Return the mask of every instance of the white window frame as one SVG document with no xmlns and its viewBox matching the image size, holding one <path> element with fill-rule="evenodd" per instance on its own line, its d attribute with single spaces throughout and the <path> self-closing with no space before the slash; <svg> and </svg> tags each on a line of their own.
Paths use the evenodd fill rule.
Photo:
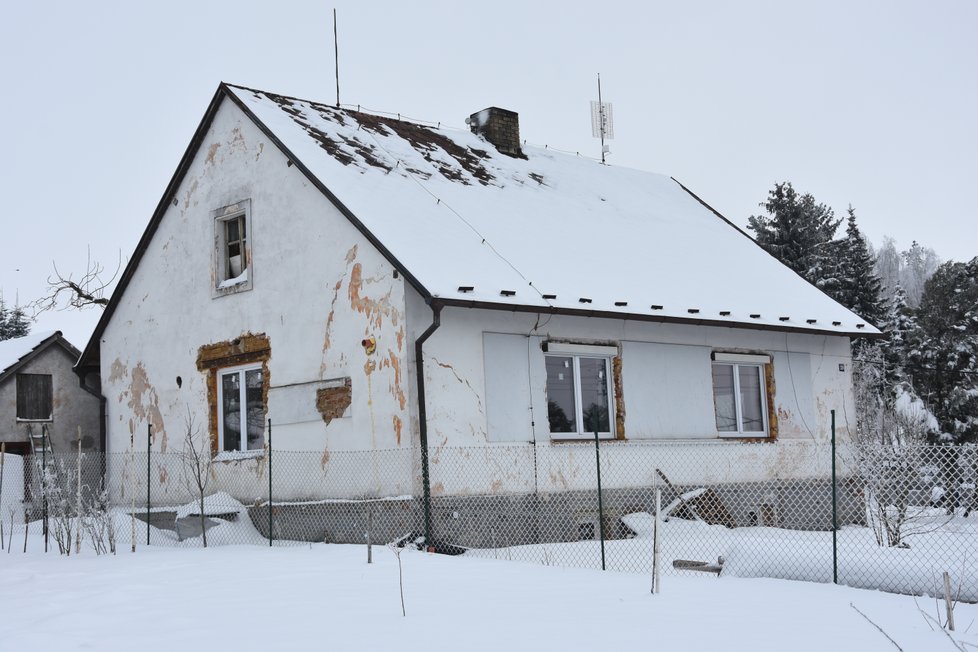
<svg viewBox="0 0 978 652">
<path fill-rule="evenodd" d="M 217 209 L 212 212 L 214 235 L 214 248 L 213 257 L 214 279 L 213 297 L 223 296 L 252 289 L 254 274 L 254 258 L 253 254 L 254 236 L 252 225 L 250 198 Z M 244 259 L 244 269 L 239 277 L 229 278 L 229 267 L 227 233 L 227 222 L 243 218 L 244 230 L 244 238 L 242 242 L 241 253 Z"/>
<path fill-rule="evenodd" d="M 571 358 L 573 370 L 576 432 L 552 432 L 548 421 L 548 431 L 552 440 L 562 440 L 593 439 L 594 432 L 583 432 L 583 407 L 581 397 L 580 358 L 601 359 L 605 361 L 605 380 L 608 391 L 609 432 L 598 432 L 599 439 L 614 439 L 616 430 L 614 383 L 612 381 L 612 358 L 617 355 L 617 348 L 613 347 L 549 343 L 545 357 Z"/>
<path fill-rule="evenodd" d="M 256 370 L 262 371 L 262 384 L 266 382 L 263 366 L 263 363 L 242 365 L 218 369 L 217 374 L 218 431 L 218 454 L 230 452 L 224 449 L 224 399 L 223 377 L 232 374 L 239 374 L 239 414 L 242 421 L 239 437 L 239 442 L 245 447 L 238 452 L 259 451 L 264 449 L 264 445 L 260 448 L 251 449 L 247 448 L 247 404 L 245 375 L 247 371 Z M 263 406 L 267 413 L 267 404 Z M 264 421 L 262 425 L 264 430 Z"/>
<path fill-rule="evenodd" d="M 719 438 L 731 437 L 736 438 L 768 438 L 770 434 L 768 414 L 768 403 L 765 365 L 769 363 L 770 358 L 766 356 L 753 356 L 733 354 L 722 354 L 716 353 L 711 368 L 711 391 L 716 402 L 716 390 L 712 378 L 712 368 L 718 366 L 733 367 L 734 397 L 734 402 L 737 426 L 737 431 L 717 431 Z M 758 373 L 763 427 L 762 431 L 743 431 L 742 405 L 740 387 L 740 375 L 739 371 L 741 367 L 750 367 L 756 369 Z M 717 417 L 714 412 L 714 422 Z"/>
</svg>

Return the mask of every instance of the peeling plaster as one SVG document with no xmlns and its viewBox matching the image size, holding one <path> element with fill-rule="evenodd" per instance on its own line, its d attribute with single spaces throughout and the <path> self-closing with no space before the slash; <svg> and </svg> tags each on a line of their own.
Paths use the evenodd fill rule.
<svg viewBox="0 0 978 652">
<path fill-rule="evenodd" d="M 212 143 L 208 148 L 208 152 L 205 159 L 205 163 L 211 165 L 215 165 L 216 161 L 216 155 L 218 151 L 221 146 L 221 143 Z"/>
<path fill-rule="evenodd" d="M 119 396 L 119 402 L 128 399 L 127 404 L 131 411 L 132 416 L 129 420 L 129 429 L 131 437 L 135 437 L 137 421 L 143 421 L 152 425 L 152 443 L 160 443 L 160 452 L 167 452 L 167 435 L 165 425 L 159 405 L 159 397 L 155 388 L 149 381 L 148 375 L 142 362 L 138 362 L 132 371 L 128 388 L 124 389 Z M 120 371 L 124 373 L 126 367 L 117 360 L 112 364 L 112 375 Z"/>
<path fill-rule="evenodd" d="M 395 435 L 396 442 L 398 446 L 401 444 L 402 428 L 402 421 L 398 415 L 392 415 L 393 427 Z"/>
</svg>

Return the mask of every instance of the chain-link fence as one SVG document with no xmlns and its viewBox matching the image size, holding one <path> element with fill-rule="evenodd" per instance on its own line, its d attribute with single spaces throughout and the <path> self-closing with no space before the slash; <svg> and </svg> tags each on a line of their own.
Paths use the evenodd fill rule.
<svg viewBox="0 0 978 652">
<path fill-rule="evenodd" d="M 0 496 L 0 517 L 7 550 L 41 545 L 39 536 L 46 530 L 47 547 L 64 552 L 73 542 L 103 552 L 146 545 L 192 547 L 233 544 L 384 543 L 404 537 L 443 552 L 538 563 L 652 573 L 654 558 L 661 574 L 702 573 L 829 582 L 915 594 L 943 592 L 942 573 L 949 572 L 958 598 L 978 602 L 978 522 L 975 485 L 978 465 L 978 447 L 862 443 L 834 450 L 831 444 L 784 440 L 773 444 L 711 440 L 700 442 L 571 442 L 432 449 L 429 456 L 430 498 L 424 490 L 421 454 L 416 449 L 310 452 L 264 451 L 197 456 L 186 452 L 59 455 L 49 458 L 6 456 Z"/>
</svg>

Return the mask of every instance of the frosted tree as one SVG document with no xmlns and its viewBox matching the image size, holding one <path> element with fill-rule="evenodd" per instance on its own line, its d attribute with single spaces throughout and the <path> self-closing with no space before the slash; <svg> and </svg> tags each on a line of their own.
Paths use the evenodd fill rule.
<svg viewBox="0 0 978 652">
<path fill-rule="evenodd" d="M 0 299 L 0 341 L 22 337 L 29 334 L 31 326 L 31 321 L 19 306 L 9 309 L 1 296 Z"/>
<path fill-rule="evenodd" d="M 916 313 L 919 326 L 916 336 L 905 343 L 906 356 L 905 369 L 918 393 L 932 408 L 940 424 L 943 440 L 956 441 L 978 441 L 978 256 L 967 263 L 950 262 L 940 266 L 924 287 L 920 305 Z"/>
<path fill-rule="evenodd" d="M 896 246 L 895 240 L 889 236 L 883 236 L 883 242 L 876 253 L 875 266 L 875 271 L 882 284 L 882 293 L 885 298 L 893 297 L 896 288 L 900 285 L 900 272 L 902 265 L 902 257 Z"/>
<path fill-rule="evenodd" d="M 846 234 L 837 247 L 839 257 L 837 266 L 838 276 L 835 292 L 828 292 L 831 296 L 851 310 L 873 324 L 879 326 L 883 321 L 886 313 L 881 294 L 882 283 L 875 271 L 875 261 L 866 240 L 858 228 L 854 209 L 850 205 L 848 212 Z"/>
<path fill-rule="evenodd" d="M 826 271 L 833 266 L 828 261 L 832 261 L 833 237 L 841 221 L 835 217 L 832 209 L 816 201 L 811 194 L 798 195 L 790 182 L 777 183 L 769 193 L 767 201 L 760 204 L 767 212 L 767 216 L 751 216 L 748 220 L 748 228 L 754 232 L 756 241 L 766 250 L 813 284 L 827 276 Z"/>
<path fill-rule="evenodd" d="M 917 241 L 913 241 L 909 249 L 901 253 L 902 263 L 900 270 L 900 282 L 906 291 L 909 305 L 916 307 L 920 305 L 925 284 L 930 277 L 935 273 L 940 263 L 939 259 L 933 249 L 921 246 Z"/>
</svg>

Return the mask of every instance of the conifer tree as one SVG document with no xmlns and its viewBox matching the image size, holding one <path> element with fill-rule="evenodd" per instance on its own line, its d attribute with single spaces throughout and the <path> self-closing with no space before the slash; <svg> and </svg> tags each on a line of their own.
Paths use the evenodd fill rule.
<svg viewBox="0 0 978 652">
<path fill-rule="evenodd" d="M 769 193 L 768 200 L 760 205 L 766 210 L 767 216 L 750 216 L 747 227 L 755 233 L 755 240 L 765 249 L 803 277 L 813 283 L 826 276 L 826 270 L 831 268 L 832 240 L 841 220 L 835 218 L 832 209 L 823 204 L 817 203 L 811 194 L 798 195 L 790 182 L 777 183 Z"/>
<path fill-rule="evenodd" d="M 31 322 L 27 317 L 22 308 L 16 306 L 12 309 L 8 309 L 2 297 L 0 297 L 0 341 L 26 336 L 30 331 Z"/>
<path fill-rule="evenodd" d="M 930 404 L 939 422 L 944 438 L 953 441 L 978 441 L 978 256 L 967 263 L 944 263 L 925 284 L 917 318 L 919 329 L 907 339 L 905 369 L 918 394 Z"/>
<path fill-rule="evenodd" d="M 838 288 L 836 293 L 828 292 L 839 302 L 874 325 L 881 325 L 886 313 L 881 294 L 881 281 L 874 271 L 875 261 L 865 240 L 856 223 L 855 211 L 850 204 L 848 211 L 846 235 L 838 248 L 839 259 Z"/>
</svg>

